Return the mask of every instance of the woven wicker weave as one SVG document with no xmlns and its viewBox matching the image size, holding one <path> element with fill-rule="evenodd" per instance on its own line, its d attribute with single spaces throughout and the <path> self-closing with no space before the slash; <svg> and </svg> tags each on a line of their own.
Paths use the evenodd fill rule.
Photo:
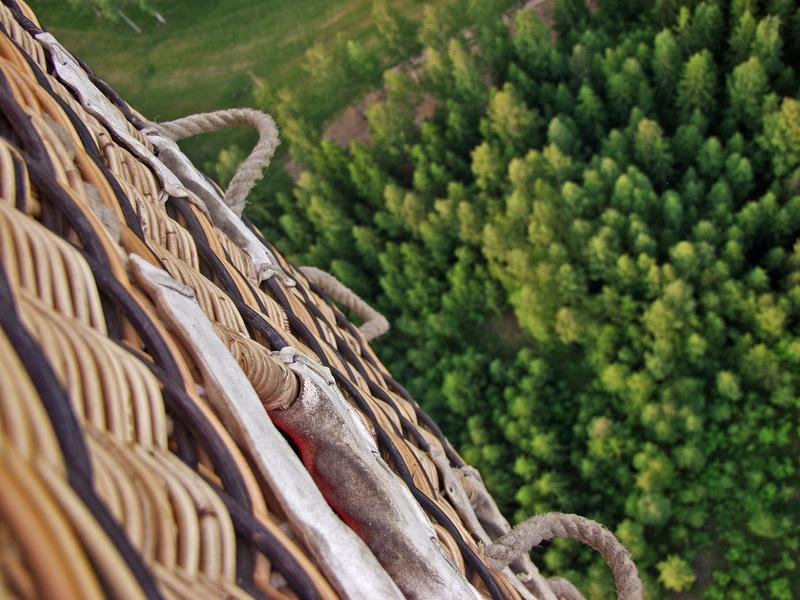
<svg viewBox="0 0 800 600">
<path fill-rule="evenodd" d="M 463 462 L 430 419 L 385 369 L 357 328 L 245 221 L 225 221 L 160 161 L 146 122 L 85 66 L 74 62 L 42 29 L 31 10 L 20 0 L 0 4 L 0 362 L 0 597 L 41 598 L 271 598 L 402 597 L 450 597 L 533 598 L 541 578 L 527 559 L 500 573 L 489 568 L 484 546 L 509 529 L 475 472 Z"/>
</svg>

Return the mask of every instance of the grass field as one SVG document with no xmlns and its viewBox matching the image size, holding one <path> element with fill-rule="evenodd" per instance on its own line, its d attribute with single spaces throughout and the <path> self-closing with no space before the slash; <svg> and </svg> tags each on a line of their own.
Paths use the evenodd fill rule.
<svg viewBox="0 0 800 600">
<path fill-rule="evenodd" d="M 376 35 L 371 16 L 372 0 L 155 0 L 154 5 L 167 21 L 166 25 L 158 24 L 152 16 L 131 9 L 128 14 L 144 31 L 139 35 L 122 21 L 116 23 L 98 19 L 88 10 L 71 8 L 62 0 L 28 0 L 43 24 L 69 49 L 80 56 L 138 110 L 150 118 L 165 120 L 196 112 L 251 104 L 249 95 L 253 75 L 265 79 L 275 90 L 285 86 L 302 97 L 313 88 L 314 82 L 301 67 L 305 50 L 318 41 L 332 48 L 338 35 L 368 43 Z M 219 148 L 229 143 L 246 141 L 240 132 L 214 134 L 213 140 L 189 145 L 190 154 L 201 162 L 214 158 Z M 392 0 L 394 6 L 405 15 L 416 18 L 421 15 L 424 3 L 419 0 Z M 345 89 L 339 109 L 350 101 Z"/>
</svg>

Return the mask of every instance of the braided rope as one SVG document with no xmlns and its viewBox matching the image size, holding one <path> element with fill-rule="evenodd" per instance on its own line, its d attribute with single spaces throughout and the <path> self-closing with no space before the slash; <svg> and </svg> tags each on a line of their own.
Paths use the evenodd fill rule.
<svg viewBox="0 0 800 600">
<path fill-rule="evenodd" d="M 530 552 L 531 548 L 555 537 L 567 537 L 583 542 L 599 552 L 613 571 L 619 600 L 643 600 L 643 585 L 630 553 L 608 529 L 596 522 L 574 514 L 554 513 L 545 513 L 533 517 L 522 523 L 487 547 L 486 554 L 490 566 L 500 571 L 514 559 L 524 553 Z"/>
<path fill-rule="evenodd" d="M 585 597 L 575 587 L 572 583 L 565 579 L 560 577 L 553 577 L 546 580 L 551 590 L 559 600 L 585 600 Z"/>
<path fill-rule="evenodd" d="M 354 313 L 358 315 L 364 322 L 359 329 L 368 342 L 382 335 L 388 331 L 390 326 L 388 320 L 332 275 L 315 267 L 304 266 L 299 269 L 311 282 L 335 300 L 343 304 Z"/>
<path fill-rule="evenodd" d="M 251 126 L 258 130 L 259 140 L 247 158 L 240 166 L 231 181 L 225 193 L 225 202 L 240 217 L 245 206 L 247 196 L 253 186 L 263 175 L 279 143 L 278 130 L 271 116 L 255 109 L 239 108 L 192 115 L 168 122 L 157 124 L 158 129 L 168 137 L 176 141 L 199 134 L 220 130 L 232 126 Z"/>
</svg>

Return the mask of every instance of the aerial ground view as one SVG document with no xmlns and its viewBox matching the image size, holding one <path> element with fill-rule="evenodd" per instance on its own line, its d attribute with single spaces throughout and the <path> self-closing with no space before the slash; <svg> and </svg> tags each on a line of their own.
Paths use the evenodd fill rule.
<svg viewBox="0 0 800 600">
<path fill-rule="evenodd" d="M 230 511 L 237 546 L 219 562 L 213 555 L 203 523 L 180 535 L 175 557 L 147 534 L 123 528 L 143 564 L 127 563 L 145 597 L 181 597 L 181 587 L 161 571 L 195 553 L 202 583 L 216 560 L 233 583 L 193 597 L 320 598 L 371 596 L 349 589 L 298 524 L 252 449 L 215 397 L 201 363 L 148 273 L 157 270 L 189 287 L 258 392 L 244 355 L 288 346 L 319 357 L 328 377 L 381 455 L 431 520 L 450 567 L 479 598 L 602 599 L 626 596 L 609 558 L 566 536 L 534 542 L 530 557 L 543 576 L 519 592 L 521 577 L 501 584 L 491 542 L 499 538 L 473 504 L 466 517 L 446 479 L 459 464 L 475 466 L 499 510 L 513 526 L 542 513 L 574 513 L 605 525 L 630 552 L 649 599 L 800 599 L 800 8 L 794 0 L 232 0 L 27 0 L 29 8 L 3 0 L 3 31 L 45 40 L 27 10 L 68 50 L 90 66 L 110 104 L 124 108 L 128 133 L 98 136 L 91 105 L 74 135 L 59 127 L 47 138 L 51 115 L 29 121 L 45 141 L 34 146 L 10 103 L 36 97 L 2 66 L 1 134 L 34 187 L 47 190 L 72 178 L 70 167 L 40 174 L 61 139 L 71 157 L 76 143 L 109 139 L 143 161 L 126 136 L 147 141 L 170 169 L 157 126 L 194 113 L 251 107 L 270 114 L 281 137 L 270 166 L 242 201 L 249 234 L 293 263 L 325 271 L 390 322 L 389 332 L 359 346 L 353 325 L 366 320 L 353 302 L 320 303 L 325 282 L 303 267 L 312 285 L 284 289 L 287 274 L 246 285 L 252 252 L 208 211 L 162 190 L 158 226 L 143 223 L 148 188 L 133 175 L 107 195 L 137 197 L 108 226 L 97 183 L 82 185 L 93 229 L 112 229 L 127 263 L 103 276 L 79 225 L 59 226 L 41 192 L 31 193 L 29 220 L 77 246 L 101 292 L 96 303 L 107 339 L 168 397 L 163 448 L 206 489 L 221 490 L 213 510 Z M 405 597 L 458 598 L 415 588 L 384 562 L 376 519 L 352 497 L 378 475 L 332 477 L 315 461 L 332 429 L 307 433 L 319 414 L 286 417 L 260 396 L 292 456 L 299 455 L 336 514 L 360 536 L 395 582 Z M 262 489 L 248 519 L 238 516 L 234 488 L 197 432 L 178 423 L 194 412 L 168 404 L 178 397 L 140 316 L 129 316 L 119 287 L 159 318 L 183 387 L 229 445 L 247 490 Z M 233 127 L 180 140 L 180 149 L 224 191 L 259 138 L 252 128 Z M 90 407 L 74 418 L 97 473 L 93 488 L 112 517 L 128 513 L 124 490 L 106 502 L 117 479 L 101 467 L 120 450 L 96 432 Z M 23 324 L 48 357 L 49 350 L 21 276 L 1 276 L 0 299 L 13 298 Z M 302 569 L 260 547 L 244 562 L 245 530 L 268 525 Z M 0 597 L 49 597 L 10 567 L 0 551 Z M 187 259 L 150 241 L 164 222 L 198 246 Z M 85 550 L 103 593 L 119 592 L 93 553 Z M 280 325 L 265 335 L 252 306 Z M 52 58 L 42 70 L 73 89 Z M 11 60 L 11 49 L 0 56 L 24 73 L 32 59 Z M 12 453 L 9 432 L 0 434 L 0 456 Z M 536 581 L 565 581 L 570 589 L 537 587 Z M 217 294 L 226 302 L 207 311 L 202 301 Z M 100 170 L 120 178 L 112 158 Z M 77 375 L 58 378 L 69 393 Z M 0 522 L 0 539 L 15 529 Z M 484 538 L 469 524 L 480 519 Z M 88 548 L 81 527 L 77 545 Z"/>
</svg>

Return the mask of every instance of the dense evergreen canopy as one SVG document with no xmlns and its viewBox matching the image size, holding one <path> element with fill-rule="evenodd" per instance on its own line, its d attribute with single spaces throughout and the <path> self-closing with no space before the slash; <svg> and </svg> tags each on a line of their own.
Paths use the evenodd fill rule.
<svg viewBox="0 0 800 600">
<path fill-rule="evenodd" d="M 380 16 L 386 55 L 400 55 L 418 44 L 427 46 L 420 78 L 387 71 L 385 101 L 368 108 L 372 142 L 344 150 L 320 137 L 285 96 L 279 112 L 285 138 L 304 169 L 292 194 L 261 202 L 252 214 L 300 260 L 327 268 L 390 317 L 394 329 L 378 351 L 443 425 L 466 458 L 480 468 L 492 491 L 518 519 L 543 510 L 575 511 L 602 520 L 618 533 L 647 572 L 649 594 L 695 589 L 709 598 L 800 598 L 800 464 L 800 108 L 797 73 L 800 66 L 800 11 L 792 0 L 678 1 L 599 0 L 593 13 L 579 0 L 558 0 L 555 15 L 557 36 L 531 11 L 518 12 L 510 29 L 497 19 L 481 19 L 488 2 L 460 0 L 462 7 L 427 11 L 415 39 L 412 24 L 397 21 L 384 3 Z M 584 579 L 587 598 L 603 598 L 613 589 L 604 566 L 569 541 L 537 550 L 540 565 Z M 373 67 L 368 54 L 348 45 L 340 83 Z M 414 107 L 435 100 L 436 113 L 419 125 Z M 475 26 L 465 33 L 453 15 L 468 15 Z"/>
</svg>

